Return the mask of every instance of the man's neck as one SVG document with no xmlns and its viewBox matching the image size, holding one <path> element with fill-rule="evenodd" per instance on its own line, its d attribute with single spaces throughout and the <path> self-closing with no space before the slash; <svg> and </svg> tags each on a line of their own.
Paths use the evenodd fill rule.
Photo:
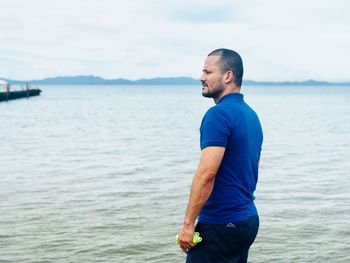
<svg viewBox="0 0 350 263">
<path fill-rule="evenodd" d="M 220 95 L 215 98 L 214 99 L 215 104 L 217 104 L 221 98 L 228 94 L 235 93 L 240 93 L 240 88 L 235 86 L 231 87 L 229 87 L 223 91 Z"/>
</svg>

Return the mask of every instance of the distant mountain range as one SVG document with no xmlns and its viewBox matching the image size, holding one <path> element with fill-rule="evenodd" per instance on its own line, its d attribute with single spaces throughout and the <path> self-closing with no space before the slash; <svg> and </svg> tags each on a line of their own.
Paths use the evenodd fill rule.
<svg viewBox="0 0 350 263">
<path fill-rule="evenodd" d="M 115 79 L 105 79 L 97 76 L 87 75 L 81 76 L 67 76 L 47 78 L 39 80 L 27 80 L 29 81 L 12 80 L 0 77 L 0 79 L 4 80 L 12 84 L 16 84 L 43 85 L 200 85 L 200 80 L 187 77 L 178 77 L 158 78 L 154 78 L 134 80 L 130 80 L 121 78 Z M 329 82 L 312 80 L 302 81 L 296 82 L 298 81 L 273 82 L 271 81 L 259 81 L 245 80 L 243 84 L 245 85 L 266 86 L 330 86 L 334 85 L 339 86 L 350 86 L 350 82 Z"/>
</svg>

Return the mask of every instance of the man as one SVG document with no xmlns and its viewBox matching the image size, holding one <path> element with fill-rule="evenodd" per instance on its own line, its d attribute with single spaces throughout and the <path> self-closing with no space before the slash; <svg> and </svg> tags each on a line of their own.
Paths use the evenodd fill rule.
<svg viewBox="0 0 350 263">
<path fill-rule="evenodd" d="M 205 61 L 201 76 L 202 88 L 202 95 L 209 98 L 213 98 L 216 105 L 209 109 L 203 118 L 200 129 L 200 140 L 201 152 L 200 161 L 192 183 L 190 196 L 182 229 L 179 234 L 179 246 L 187 255 L 187 262 L 212 263 L 231 262 L 247 262 L 249 248 L 254 241 L 259 227 L 259 220 L 257 210 L 254 204 L 254 193 L 258 178 L 258 167 L 263 137 L 261 125 L 257 115 L 244 101 L 243 96 L 240 92 L 243 74 L 243 65 L 241 57 L 234 51 L 226 49 L 217 49 L 210 53 Z M 194 231 L 198 231 L 203 239 L 200 243 L 196 244 L 192 242 Z M 198 216 L 198 224 L 194 226 Z"/>
</svg>

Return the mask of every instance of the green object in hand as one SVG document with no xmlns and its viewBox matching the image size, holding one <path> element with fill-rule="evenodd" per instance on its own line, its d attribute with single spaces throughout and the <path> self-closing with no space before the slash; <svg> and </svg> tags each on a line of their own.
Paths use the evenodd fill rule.
<svg viewBox="0 0 350 263">
<path fill-rule="evenodd" d="M 193 236 L 193 238 L 192 242 L 195 244 L 196 244 L 202 241 L 202 236 L 201 238 L 199 232 L 195 232 Z M 176 243 L 179 244 L 179 235 L 176 235 Z"/>
</svg>

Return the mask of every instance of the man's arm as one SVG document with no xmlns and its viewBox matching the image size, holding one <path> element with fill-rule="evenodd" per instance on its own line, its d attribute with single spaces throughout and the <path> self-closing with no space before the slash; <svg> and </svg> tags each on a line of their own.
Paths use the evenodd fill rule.
<svg viewBox="0 0 350 263">
<path fill-rule="evenodd" d="M 211 146 L 203 149 L 201 153 L 200 161 L 194 177 L 192 183 L 190 196 L 186 211 L 184 222 L 182 229 L 179 234 L 179 244 L 182 250 L 186 253 L 188 249 L 194 246 L 192 240 L 194 232 L 194 227 L 195 221 L 199 214 L 202 208 L 208 199 L 212 191 L 215 179 L 216 174 L 221 164 L 224 155 L 225 149 L 224 147 Z"/>
</svg>

